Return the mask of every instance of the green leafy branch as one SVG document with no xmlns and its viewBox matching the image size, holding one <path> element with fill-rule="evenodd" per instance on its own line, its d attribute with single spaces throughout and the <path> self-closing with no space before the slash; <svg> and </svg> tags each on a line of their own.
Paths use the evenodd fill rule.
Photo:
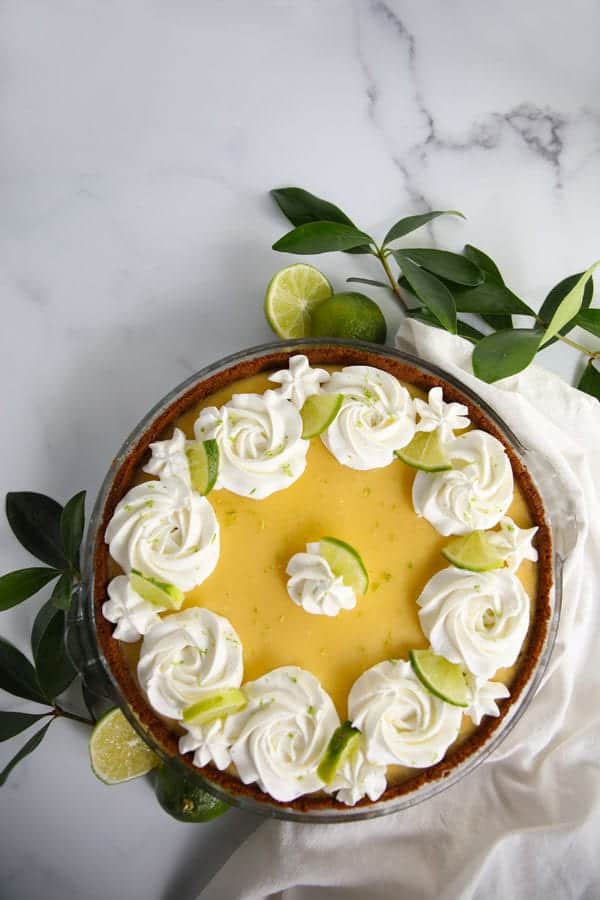
<svg viewBox="0 0 600 900">
<path fill-rule="evenodd" d="M 600 350 L 593 350 L 566 336 L 576 326 L 596 337 L 600 337 L 600 309 L 590 309 L 593 296 L 593 273 L 600 263 L 596 262 L 584 272 L 569 276 L 552 288 L 537 312 L 509 288 L 494 261 L 480 249 L 467 244 L 462 254 L 431 248 L 398 247 L 395 242 L 444 215 L 464 216 L 456 210 L 438 210 L 402 218 L 391 227 L 380 244 L 369 234 L 358 228 L 346 214 L 335 205 L 300 188 L 290 187 L 271 191 L 272 197 L 294 227 L 272 246 L 277 251 L 298 254 L 316 254 L 335 251 L 374 256 L 382 266 L 387 281 L 353 277 L 347 281 L 389 289 L 409 317 L 466 338 L 474 344 L 472 363 L 475 375 L 490 383 L 517 373 L 527 367 L 538 352 L 558 340 L 587 357 L 587 364 L 577 387 L 600 400 L 600 371 L 596 364 L 600 357 Z M 492 332 L 486 334 L 461 317 L 462 313 L 474 315 Z M 514 327 L 513 315 L 531 318 L 530 327 Z"/>
</svg>

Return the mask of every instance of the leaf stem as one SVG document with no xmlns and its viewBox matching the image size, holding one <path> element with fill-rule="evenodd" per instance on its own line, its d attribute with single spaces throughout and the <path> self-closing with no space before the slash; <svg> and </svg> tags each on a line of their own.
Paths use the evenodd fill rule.
<svg viewBox="0 0 600 900">
<path fill-rule="evenodd" d="M 400 290 L 397 282 L 387 260 L 387 255 L 383 248 L 375 245 L 377 258 L 380 260 L 390 284 L 391 288 L 405 311 L 408 311 L 408 306 Z"/>
<path fill-rule="evenodd" d="M 600 351 L 593 351 L 589 349 L 570 338 L 568 338 L 564 335 L 557 333 L 555 336 L 556 339 L 561 341 L 572 348 L 581 352 L 592 360 L 600 358 Z M 538 324 L 545 328 L 548 328 L 548 323 L 536 315 L 535 318 L 536 324 Z"/>
<path fill-rule="evenodd" d="M 72 713 L 57 705 L 54 705 L 54 712 L 49 714 L 58 717 L 63 717 L 91 726 L 95 724 L 92 719 Z"/>
</svg>

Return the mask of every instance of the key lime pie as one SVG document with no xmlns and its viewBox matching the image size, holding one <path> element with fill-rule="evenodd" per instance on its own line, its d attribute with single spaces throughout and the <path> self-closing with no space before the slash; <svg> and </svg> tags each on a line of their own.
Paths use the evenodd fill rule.
<svg viewBox="0 0 600 900">
<path fill-rule="evenodd" d="M 295 354 L 276 353 L 232 367 L 190 388 L 156 418 L 120 466 L 105 507 L 94 567 L 98 638 L 111 673 L 139 723 L 168 755 L 175 756 L 234 799 L 245 795 L 267 804 L 303 811 L 371 806 L 446 777 L 488 741 L 530 679 L 545 640 L 551 578 L 550 537 L 539 495 L 522 463 L 488 415 L 451 384 L 387 353 L 324 345 Z"/>
</svg>

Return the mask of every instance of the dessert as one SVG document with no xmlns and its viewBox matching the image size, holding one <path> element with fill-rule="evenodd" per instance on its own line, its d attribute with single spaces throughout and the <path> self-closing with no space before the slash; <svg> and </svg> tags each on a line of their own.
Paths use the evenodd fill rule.
<svg viewBox="0 0 600 900">
<path fill-rule="evenodd" d="M 310 353 L 270 360 L 267 371 L 235 370 L 182 398 L 146 435 L 123 465 L 105 509 L 104 530 L 97 541 L 95 589 L 99 640 L 113 674 L 140 722 L 167 751 L 229 793 L 301 810 L 366 806 L 444 777 L 489 738 L 528 682 L 545 639 L 551 573 L 549 533 L 539 496 L 521 463 L 488 417 L 472 403 L 468 409 L 453 386 L 375 353 L 325 347 Z M 191 461 L 202 446 L 219 461 L 213 489 L 202 497 Z M 322 431 L 309 440 L 301 411 L 311 399 L 328 395 L 341 400 L 328 404 Z M 467 539 L 448 559 L 483 562 L 484 572 L 449 564 L 441 553 L 451 542 Z"/>
</svg>

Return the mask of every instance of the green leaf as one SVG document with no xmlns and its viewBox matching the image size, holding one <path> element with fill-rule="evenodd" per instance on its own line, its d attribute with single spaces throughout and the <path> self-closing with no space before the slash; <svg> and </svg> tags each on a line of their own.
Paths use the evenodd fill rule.
<svg viewBox="0 0 600 900">
<path fill-rule="evenodd" d="M 583 329 L 600 338 L 600 309 L 592 309 L 594 310 L 585 309 L 578 314 L 575 320 L 575 324 Z"/>
<path fill-rule="evenodd" d="M 358 277 L 350 277 L 345 279 L 347 283 L 359 283 L 377 287 L 386 288 L 392 290 L 390 284 L 379 281 L 376 280 Z"/>
<path fill-rule="evenodd" d="M 31 648 L 34 661 L 38 653 L 40 640 L 57 611 L 57 609 L 52 603 L 51 598 L 39 610 L 33 624 L 31 635 Z"/>
<path fill-rule="evenodd" d="M 485 381 L 491 383 L 519 372 L 528 366 L 535 356 L 543 333 L 540 329 L 512 329 L 488 335 L 479 342 L 473 351 L 472 362 L 475 375 Z"/>
<path fill-rule="evenodd" d="M 75 678 L 77 674 L 67 655 L 64 638 L 65 630 L 65 614 L 62 610 L 54 609 L 52 614 L 44 607 L 40 612 L 34 626 L 36 630 L 35 641 L 32 633 L 32 643 L 34 647 L 34 656 L 38 680 L 47 697 L 52 700 L 61 694 Z M 41 617 L 39 625 L 37 620 Z"/>
<path fill-rule="evenodd" d="M 43 567 L 32 567 L 15 571 L 0 577 L 0 610 L 6 610 L 17 605 L 32 596 L 60 574 L 57 570 Z"/>
<path fill-rule="evenodd" d="M 560 304 L 568 294 L 575 286 L 584 273 L 577 273 L 563 279 L 551 289 L 544 301 L 539 311 L 538 315 L 542 322 L 548 324 L 556 312 Z M 583 296 L 582 309 L 587 309 L 592 302 L 594 290 L 593 280 L 591 279 L 586 282 Z M 561 335 L 567 334 L 577 324 L 576 319 L 573 319 L 560 330 Z M 555 337 L 547 342 L 546 347 L 556 342 L 557 338 Z"/>
<path fill-rule="evenodd" d="M 294 226 L 298 226 L 313 222 L 321 221 L 341 223 L 354 227 L 354 223 L 344 212 L 335 205 L 305 190 L 295 187 L 270 190 L 271 195 L 283 213 Z"/>
<path fill-rule="evenodd" d="M 406 257 L 402 262 L 402 271 L 412 290 L 421 302 L 429 309 L 444 328 L 451 333 L 456 333 L 457 329 L 456 318 L 456 309 L 452 295 L 446 286 L 434 276 L 414 263 L 410 258 Z"/>
<path fill-rule="evenodd" d="M 486 277 L 485 281 L 489 281 L 504 285 L 502 276 L 496 264 L 486 253 L 470 244 L 464 246 L 464 255 L 479 267 Z"/>
<path fill-rule="evenodd" d="M 454 210 L 449 210 L 445 211 L 431 211 L 427 213 L 405 217 L 397 221 L 390 229 L 386 235 L 383 242 L 384 247 L 389 243 L 424 226 L 436 218 L 445 215 L 451 215 L 458 216 L 465 219 L 464 213 Z"/>
<path fill-rule="evenodd" d="M 73 583 L 72 576 L 68 573 L 64 573 L 56 584 L 51 596 L 51 602 L 55 608 L 67 611 L 70 607 L 72 599 Z"/>
<path fill-rule="evenodd" d="M 60 521 L 63 507 L 54 500 L 42 494 L 33 492 L 11 492 L 6 495 L 6 513 L 11 529 L 21 544 L 38 559 L 50 566 L 63 570 L 66 565 L 60 531 Z"/>
<path fill-rule="evenodd" d="M 360 231 L 353 226 L 333 222 L 319 221 L 302 225 L 287 233 L 273 245 L 273 250 L 297 254 L 315 254 L 340 250 L 345 250 L 360 246 L 372 240 L 368 235 Z"/>
<path fill-rule="evenodd" d="M 407 311 L 406 316 L 442 330 L 442 327 L 435 317 L 426 308 L 420 308 Z M 484 337 L 484 334 L 473 327 L 469 324 L 457 319 L 457 334 L 475 344 Z"/>
<path fill-rule="evenodd" d="M 490 281 L 486 281 L 476 287 L 469 289 L 453 289 L 457 311 L 490 315 L 520 314 L 535 317 L 535 312 L 521 300 L 506 286 Z"/>
<path fill-rule="evenodd" d="M 550 339 L 560 332 L 564 326 L 577 316 L 582 307 L 584 299 L 585 286 L 592 276 L 594 271 L 600 264 L 600 260 L 598 260 L 581 275 L 573 286 L 559 303 L 542 338 L 541 346 L 545 345 Z"/>
<path fill-rule="evenodd" d="M 513 327 L 512 317 L 509 315 L 491 315 L 483 313 L 484 314 L 480 314 L 482 319 L 495 330 L 505 330 Z"/>
<path fill-rule="evenodd" d="M 81 491 L 72 497 L 65 506 L 61 515 L 60 526 L 62 544 L 66 558 L 72 564 L 75 569 L 79 570 L 79 552 L 84 530 L 85 516 L 85 503 L 86 491 Z"/>
<path fill-rule="evenodd" d="M 394 256 L 399 264 L 403 269 L 403 262 L 407 257 L 414 262 L 431 273 L 452 282 L 467 286 L 475 286 L 483 283 L 483 274 L 477 266 L 463 256 L 447 251 L 432 249 L 407 248 L 393 251 Z"/>
<path fill-rule="evenodd" d="M 46 699 L 40 687 L 35 670 L 27 658 L 15 647 L 0 637 L 0 688 L 16 696 L 36 702 L 45 703 Z"/>
<path fill-rule="evenodd" d="M 49 722 L 28 741 L 8 764 L 0 774 L 0 786 L 4 785 L 10 773 L 22 760 L 36 749 L 43 739 L 53 720 Z"/>
<path fill-rule="evenodd" d="M 580 390 L 600 400 L 600 372 L 594 366 L 592 360 L 590 360 L 587 365 L 581 378 L 577 386 Z"/>
<path fill-rule="evenodd" d="M 47 717 L 49 713 L 35 714 L 31 714 L 15 712 L 0 711 L 0 742 L 6 741 L 32 726 L 36 722 L 43 718 Z"/>
</svg>

